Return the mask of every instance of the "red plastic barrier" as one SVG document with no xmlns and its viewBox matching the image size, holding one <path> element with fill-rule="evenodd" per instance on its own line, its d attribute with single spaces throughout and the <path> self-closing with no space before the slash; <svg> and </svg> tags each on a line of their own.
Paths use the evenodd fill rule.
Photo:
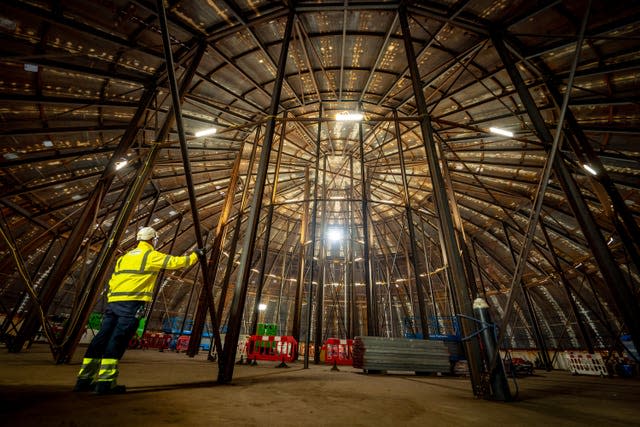
<svg viewBox="0 0 640 427">
<path fill-rule="evenodd" d="M 353 341 L 352 339 L 348 339 L 328 338 L 323 346 L 325 350 L 325 360 L 327 364 L 352 365 L 353 361 L 352 355 Z"/>
<path fill-rule="evenodd" d="M 277 361 L 292 362 L 297 348 L 297 341 L 291 336 L 265 336 L 253 335 L 248 339 L 246 348 L 247 360 L 264 360 Z"/>
<path fill-rule="evenodd" d="M 176 351 L 178 352 L 182 351 L 186 351 L 188 347 L 190 339 L 190 336 L 186 335 L 182 335 L 178 337 L 176 344 Z"/>
</svg>

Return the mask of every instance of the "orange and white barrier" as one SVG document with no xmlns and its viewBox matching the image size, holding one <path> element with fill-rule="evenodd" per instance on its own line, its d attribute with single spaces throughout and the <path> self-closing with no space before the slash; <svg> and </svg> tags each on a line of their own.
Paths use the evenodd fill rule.
<svg viewBox="0 0 640 427">
<path fill-rule="evenodd" d="M 606 376 L 608 373 L 604 362 L 599 353 L 591 354 L 584 352 L 565 351 L 564 353 L 568 363 L 570 372 L 575 375 L 585 375 Z"/>
<path fill-rule="evenodd" d="M 353 340 L 348 339 L 328 338 L 323 346 L 325 353 L 325 360 L 327 364 L 348 365 L 352 365 L 353 363 L 352 351 L 353 345 Z"/>
<path fill-rule="evenodd" d="M 297 341 L 291 336 L 266 336 L 252 335 L 248 340 L 246 346 L 246 356 L 248 361 L 257 360 L 266 360 L 275 361 L 292 362 L 297 348 Z"/>
</svg>

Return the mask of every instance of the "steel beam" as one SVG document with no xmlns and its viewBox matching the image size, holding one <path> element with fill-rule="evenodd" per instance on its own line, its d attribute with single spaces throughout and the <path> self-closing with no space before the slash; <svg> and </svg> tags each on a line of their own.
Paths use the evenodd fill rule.
<svg viewBox="0 0 640 427">
<path fill-rule="evenodd" d="M 191 336 L 198 337 L 202 335 L 206 318 L 206 314 L 210 305 L 215 308 L 214 301 L 213 288 L 219 264 L 220 257 L 224 243 L 227 222 L 233 207 L 233 202 L 235 197 L 244 143 L 244 139 L 232 168 L 228 187 L 226 191 L 225 197 L 216 228 L 207 267 L 209 271 L 208 274 L 211 280 L 211 287 L 202 286 L 199 295 L 192 328 Z M 188 347 L 186 352 L 188 356 L 193 357 L 197 354 L 200 346 L 199 340 L 194 339 L 189 341 Z M 220 314 L 216 311 L 216 317 L 219 325 L 222 323 Z"/>
<path fill-rule="evenodd" d="M 305 166 L 304 197 L 302 207 L 301 221 L 299 241 L 298 275 L 297 277 L 292 328 L 292 337 L 300 344 L 302 308 L 302 303 L 304 283 L 304 277 L 306 254 L 306 249 L 309 205 L 310 195 L 310 173 L 309 166 Z M 294 356 L 294 360 L 297 360 L 298 354 L 298 350 L 296 347 Z"/>
<path fill-rule="evenodd" d="M 446 161 L 438 152 L 423 91 L 420 82 L 420 76 L 409 28 L 406 5 L 403 1 L 399 11 L 399 15 L 406 54 L 411 76 L 418 112 L 422 117 L 420 123 L 423 141 L 428 162 L 430 176 L 432 181 L 434 202 L 440 226 L 442 257 L 447 260 L 451 284 L 451 290 L 461 314 L 473 318 L 472 300 L 454 228 L 439 160 Z M 465 340 L 464 345 L 469 366 L 473 393 L 478 396 L 483 395 L 485 390 L 481 376 L 482 370 L 481 366 L 482 360 L 478 339 Z M 476 324 L 465 318 L 461 318 L 461 327 L 463 335 L 469 337 L 476 331 Z"/>
<path fill-rule="evenodd" d="M 255 189 L 248 218 L 248 226 L 244 238 L 239 270 L 230 312 L 229 328 L 225 340 L 224 351 L 219 359 L 220 367 L 217 380 L 222 383 L 229 383 L 232 379 L 238 342 L 251 268 L 251 261 L 254 251 L 260 210 L 262 206 L 262 201 L 275 129 L 276 122 L 274 118 L 278 113 L 278 107 L 284 79 L 285 70 L 295 14 L 293 7 L 289 12 L 285 29 L 271 102 L 268 114 L 270 118 L 267 122 L 264 141 L 259 162 L 255 185 Z"/>
<path fill-rule="evenodd" d="M 547 371 L 552 371 L 552 364 L 548 352 L 547 347 L 542 334 L 537 316 L 533 308 L 530 296 L 528 291 L 521 279 L 520 286 L 522 287 L 525 305 L 527 310 L 534 334 L 534 338 L 538 347 L 538 349 L 542 357 L 542 361 Z M 517 264 L 517 259 L 506 224 L 502 222 L 503 231 L 505 235 L 507 245 L 513 261 L 514 263 L 514 271 Z"/>
<path fill-rule="evenodd" d="M 327 156 L 325 155 L 323 159 L 322 207 L 322 212 L 321 231 L 319 240 L 318 263 L 319 268 L 318 281 L 316 292 L 315 330 L 314 339 L 314 364 L 320 364 L 320 356 L 322 339 L 324 306 L 324 285 L 326 261 L 326 250 L 325 243 L 327 227 L 327 203 L 326 199 L 327 195 L 327 185 L 326 181 L 327 169 Z"/>
<path fill-rule="evenodd" d="M 263 248 L 263 255 L 260 261 L 259 273 L 257 283 L 253 309 L 251 313 L 251 323 L 249 335 L 257 335 L 257 329 L 259 313 L 259 307 L 264 287 L 265 277 L 267 273 L 266 269 L 266 265 L 269 252 L 269 248 L 274 210 L 274 205 L 278 189 L 278 179 L 279 179 L 283 145 L 285 142 L 286 120 L 281 125 L 280 139 L 277 154 L 270 199 L 265 226 Z M 287 112 L 285 110 L 284 115 L 286 119 Z"/>
<path fill-rule="evenodd" d="M 594 218 L 577 184 L 562 159 L 556 158 L 553 164 L 555 174 L 567 197 L 568 202 L 580 226 L 582 232 L 608 286 L 609 292 L 617 307 L 636 347 L 640 348 L 640 318 L 636 315 L 640 311 L 640 307 L 635 297 L 628 286 L 627 281 L 619 266 L 616 264 L 599 227 Z M 517 69 L 514 61 L 510 55 L 501 36 L 495 33 L 492 37 L 493 43 L 516 89 L 541 140 L 548 150 L 554 139 L 546 125 L 543 118 Z"/>
<path fill-rule="evenodd" d="M 428 324 L 426 302 L 426 297 L 423 284 L 419 274 L 418 263 L 418 256 L 417 239 L 413 219 L 406 169 L 404 158 L 404 152 L 402 144 L 399 122 L 395 121 L 395 129 L 400 165 L 404 196 L 405 211 L 408 227 L 409 243 L 411 252 L 410 257 L 415 279 L 418 301 L 419 316 L 423 335 L 423 339 L 428 339 L 430 333 Z M 393 114 L 394 118 L 397 118 L 397 111 L 394 109 Z"/>
<path fill-rule="evenodd" d="M 114 220 L 112 229 L 101 250 L 95 262 L 92 270 L 81 293 L 81 303 L 78 310 L 68 328 L 63 331 L 63 345 L 60 352 L 55 356 L 58 363 L 68 362 L 74 352 L 98 290 L 102 284 L 115 254 L 117 244 L 128 225 L 131 216 L 137 204 L 157 157 L 170 130 L 175 117 L 175 113 L 172 107 L 156 138 L 158 142 L 152 145 L 140 169 L 126 193 L 122 208 Z M 202 56 L 196 55 L 183 77 L 180 89 L 180 94 L 184 94 L 190 84 Z M 88 213 L 99 208 L 102 195 L 96 190 L 91 200 L 95 199 L 95 203 L 86 205 L 92 209 L 86 214 L 87 229 L 91 223 Z M 132 121 L 132 126 L 123 137 L 124 142 L 126 134 L 130 134 L 132 144 L 139 125 Z M 114 154 L 105 172 L 111 175 L 113 180 L 113 164 L 119 157 Z M 110 184 L 111 180 L 104 180 L 104 184 Z M 82 241 L 84 233 L 77 237 Z M 70 264 L 75 258 L 75 254 L 69 261 Z M 144 109 L 139 115 L 144 116 Z M 122 152 L 126 152 L 127 145 Z M 104 190 L 108 191 L 108 185 Z M 64 273 L 60 279 L 64 279 Z"/>
<path fill-rule="evenodd" d="M 321 139 L 322 121 L 319 119 L 316 141 L 315 166 L 315 171 L 313 197 L 313 204 L 311 216 L 311 223 L 310 238 L 311 242 L 310 253 L 311 260 L 310 265 L 310 271 L 307 288 L 308 303 L 307 306 L 307 320 L 305 340 L 304 368 L 308 370 L 308 365 L 312 318 L 313 300 L 313 281 L 315 269 L 315 256 L 317 219 L 318 205 L 320 198 L 318 194 L 321 147 Z M 318 113 L 321 120 L 323 112 L 321 106 Z M 317 346 L 319 343 L 313 343 Z"/>
<path fill-rule="evenodd" d="M 364 151 L 363 129 L 362 122 L 358 123 L 359 129 L 360 172 L 361 176 L 361 209 L 363 233 L 363 252 L 364 278 L 367 307 L 367 335 L 372 336 L 379 336 L 377 309 L 377 293 L 371 277 L 370 252 L 369 243 L 370 245 L 368 224 L 369 220 L 368 197 L 368 190 Z"/>
</svg>

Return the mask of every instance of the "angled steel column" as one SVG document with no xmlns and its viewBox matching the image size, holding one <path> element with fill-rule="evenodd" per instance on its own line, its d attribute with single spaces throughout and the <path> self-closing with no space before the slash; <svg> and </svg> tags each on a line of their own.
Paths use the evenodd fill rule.
<svg viewBox="0 0 640 427">
<path fill-rule="evenodd" d="M 365 167 L 364 146 L 362 122 L 359 122 L 359 140 L 360 162 L 361 184 L 362 188 L 361 192 L 362 196 L 362 215 L 363 237 L 364 244 L 363 249 L 364 277 L 365 289 L 367 305 L 367 335 L 372 336 L 379 336 L 377 305 L 377 295 L 376 290 L 371 278 L 371 272 L 369 242 L 369 231 L 368 226 L 369 218 L 367 182 Z"/>
<path fill-rule="evenodd" d="M 546 344 L 542 335 L 538 319 L 532 305 L 528 290 L 521 281 L 520 285 L 522 288 L 524 296 L 525 305 L 533 328 L 534 336 L 536 343 L 541 354 L 543 363 L 547 371 L 552 371 L 552 364 L 548 352 Z M 502 221 L 502 227 L 506 238 L 506 242 L 514 264 L 514 270 L 517 263 L 517 259 L 515 253 L 506 224 Z"/>
<path fill-rule="evenodd" d="M 92 219 L 100 207 L 102 201 L 106 195 L 115 177 L 115 162 L 124 156 L 133 143 L 136 136 L 141 127 L 145 117 L 145 113 L 156 93 L 157 83 L 150 85 L 142 95 L 137 109 L 117 147 L 90 195 L 65 244 L 50 273 L 39 291 L 39 297 L 43 310 L 47 311 L 58 290 L 63 283 L 79 253 L 83 241 L 92 223 Z M 38 315 L 31 306 L 19 332 L 11 344 L 7 343 L 10 352 L 20 352 L 24 343 L 32 337 L 40 324 Z"/>
<path fill-rule="evenodd" d="M 323 326 L 324 298 L 324 281 L 326 262 L 326 251 L 325 244 L 327 221 L 326 217 L 327 213 L 327 207 L 326 196 L 327 198 L 326 183 L 327 157 L 325 154 L 323 161 L 322 208 L 321 233 L 319 241 L 319 247 L 318 262 L 319 268 L 318 283 L 316 291 L 315 331 L 314 338 L 314 364 L 319 364 L 321 347 Z"/>
<path fill-rule="evenodd" d="M 569 282 L 565 275 L 554 249 L 544 221 L 541 221 L 540 224 L 546 244 L 552 257 L 554 267 L 560 278 L 567 298 L 570 304 L 573 315 L 577 322 L 582 339 L 586 346 L 590 354 L 594 354 L 594 349 L 593 344 L 576 303 L 572 294 Z"/>
<path fill-rule="evenodd" d="M 419 274 L 417 256 L 418 258 L 417 240 L 414 226 L 410 200 L 408 183 L 406 174 L 403 149 L 397 111 L 393 110 L 394 123 L 399 157 L 400 161 L 401 175 L 403 184 L 405 211 L 408 225 L 410 249 L 411 251 L 410 257 L 414 273 L 418 299 L 418 304 L 421 327 L 423 334 L 423 339 L 428 339 L 430 334 L 428 323 L 426 303 L 426 297 L 423 284 Z"/>
<path fill-rule="evenodd" d="M 164 5 L 164 0 L 157 0 L 158 16 L 161 28 L 165 57 L 170 85 L 172 102 L 176 116 L 176 122 L 180 145 L 181 154 L 187 187 L 195 235 L 198 248 L 205 248 L 205 243 L 202 233 L 193 181 L 185 132 L 182 119 L 180 93 L 176 81 L 170 38 Z M 222 351 L 222 346 L 219 334 L 220 331 L 218 322 L 213 304 L 209 304 L 209 312 L 213 328 L 214 344 L 219 355 Z M 205 255 L 199 258 L 203 280 L 203 287 L 207 295 L 211 296 L 212 290 L 212 283 L 210 279 L 210 273 L 207 267 L 207 261 Z M 199 50 L 204 51 L 207 45 L 204 41 L 200 41 L 200 46 Z M 191 341 L 199 341 L 200 336 L 198 335 Z"/>
<path fill-rule="evenodd" d="M 469 290 L 469 286 L 462 261 L 451 216 L 451 212 L 448 202 L 444 182 L 438 160 L 447 161 L 442 156 L 438 156 L 436 145 L 425 99 L 420 80 L 420 76 L 409 28 L 406 5 L 403 0 L 399 9 L 399 15 L 406 54 L 411 76 L 418 113 L 422 118 L 420 125 L 429 167 L 429 172 L 432 182 L 434 203 L 440 226 L 440 230 L 442 235 L 441 246 L 443 257 L 448 264 L 451 281 L 451 287 L 452 293 L 462 314 L 469 317 L 473 317 L 472 300 Z M 479 396 L 484 394 L 484 388 L 481 377 L 482 369 L 481 365 L 482 361 L 478 340 L 474 338 L 464 342 L 465 351 L 469 365 L 472 387 L 474 394 Z M 475 323 L 463 317 L 460 321 L 463 336 L 469 337 L 476 331 L 477 327 Z"/>
<path fill-rule="evenodd" d="M 609 292 L 619 311 L 636 347 L 640 349 L 640 317 L 636 314 L 640 312 L 640 305 L 627 284 L 625 276 L 615 262 L 600 229 L 593 216 L 578 186 L 561 158 L 556 157 L 553 165 L 555 175 L 567 196 L 567 200 L 580 226 L 582 232 L 608 286 Z M 543 118 L 516 67 L 515 63 L 508 52 L 504 43 L 499 34 L 492 34 L 492 41 L 517 91 L 538 134 L 546 149 L 549 149 L 551 143 L 554 139 L 546 125 Z"/>
<path fill-rule="evenodd" d="M 603 209 L 614 225 L 622 241 L 637 269 L 640 270 L 640 256 L 638 252 L 640 245 L 639 239 L 634 239 L 630 236 L 640 236 L 640 227 L 634 219 L 629 209 L 598 155 L 589 141 L 570 108 L 567 108 L 565 118 L 567 125 L 563 130 L 571 147 L 579 160 L 586 162 L 598 172 L 598 176 L 588 176 L 596 186 L 596 195 L 600 200 Z M 544 82 L 558 109 L 562 106 L 562 96 L 555 83 L 554 77 L 546 64 L 540 60 L 534 62 L 542 71 Z"/>
<path fill-rule="evenodd" d="M 219 359 L 220 367 L 217 380 L 222 383 L 226 383 L 232 380 L 236 354 L 246 297 L 258 225 L 259 215 L 261 208 L 272 145 L 282 86 L 284 81 L 288 52 L 295 15 L 295 8 L 291 7 L 289 11 L 283 39 L 270 108 L 268 114 L 270 118 L 267 122 L 264 141 L 262 149 L 256 178 L 255 189 L 248 218 L 248 226 L 245 235 L 236 285 L 231 307 L 229 326 L 225 341 L 224 351 Z"/>
<path fill-rule="evenodd" d="M 195 312 L 191 335 L 194 337 L 200 337 L 203 331 L 207 312 L 211 304 L 215 309 L 213 290 L 221 253 L 224 245 L 224 240 L 227 222 L 233 207 L 239 175 L 239 170 L 242 158 L 242 154 L 245 142 L 242 141 L 239 151 L 231 171 L 229 183 L 217 225 L 208 263 L 209 275 L 212 287 L 201 286 L 200 293 L 198 299 L 198 304 Z M 200 340 L 194 339 L 189 341 L 188 347 L 186 352 L 188 356 L 193 357 L 198 353 L 200 345 Z M 221 325 L 221 317 L 216 312 L 216 318 Z"/>
<path fill-rule="evenodd" d="M 81 303 L 78 311 L 63 332 L 63 341 L 59 353 L 55 356 L 57 363 L 65 363 L 69 361 L 77 345 L 87 321 L 97 293 L 101 287 L 107 274 L 119 242 L 129 223 L 130 217 L 137 205 L 157 157 L 169 133 L 175 117 L 175 110 L 171 106 L 164 123 L 156 138 L 157 142 L 152 145 L 144 161 L 125 195 L 122 207 L 114 221 L 111 231 L 95 261 L 91 272 L 81 293 Z M 205 49 L 201 46 L 184 75 L 181 83 L 180 92 L 182 99 L 195 74 Z"/>
<path fill-rule="evenodd" d="M 251 314 L 250 336 L 257 334 L 257 330 L 259 307 L 262 295 L 266 273 L 266 264 L 268 256 L 269 247 L 274 209 L 278 187 L 278 182 L 280 171 L 282 151 L 285 139 L 287 112 L 285 110 L 281 127 L 280 142 L 278 148 L 276 159 L 273 182 L 266 222 L 266 229 L 264 233 L 263 255 L 260 261 L 259 274 L 253 310 Z"/>
<path fill-rule="evenodd" d="M 237 245 L 244 215 L 252 173 L 256 155 L 258 143 L 261 135 L 261 127 L 257 127 L 248 165 L 245 183 L 243 189 L 236 220 L 236 225 L 234 229 L 228 252 L 229 254 L 225 271 L 221 286 L 219 300 L 216 315 L 219 320 L 222 326 L 225 323 L 222 321 L 225 303 L 231 276 L 234 269 L 234 263 Z"/>
<path fill-rule="evenodd" d="M 308 214 L 310 194 L 310 172 L 308 164 L 305 169 L 304 198 L 303 196 L 299 243 L 298 274 L 296 284 L 293 319 L 292 324 L 292 335 L 297 342 L 300 343 L 301 333 L 302 301 L 303 296 L 306 250 L 308 219 Z M 298 359 L 298 348 L 295 348 L 294 360 Z"/>
<path fill-rule="evenodd" d="M 322 106 L 320 103 L 319 112 L 318 127 L 316 141 L 315 176 L 314 180 L 313 203 L 311 218 L 311 224 L 310 237 L 311 241 L 310 254 L 311 258 L 309 279 L 307 287 L 308 304 L 306 332 L 305 339 L 304 368 L 307 369 L 308 365 L 310 341 L 313 301 L 313 281 L 315 266 L 316 231 L 318 204 L 320 198 L 318 196 L 319 172 L 319 166 L 321 150 L 321 139 L 322 117 L 323 113 Z"/>
</svg>

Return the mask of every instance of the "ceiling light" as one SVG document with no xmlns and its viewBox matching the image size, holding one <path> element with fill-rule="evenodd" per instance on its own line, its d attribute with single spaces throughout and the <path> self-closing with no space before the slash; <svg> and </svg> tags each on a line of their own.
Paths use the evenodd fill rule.
<svg viewBox="0 0 640 427">
<path fill-rule="evenodd" d="M 126 160 L 128 159 L 122 158 L 121 159 L 115 162 L 115 170 L 119 170 L 123 168 L 127 165 L 128 161 Z"/>
<path fill-rule="evenodd" d="M 591 165 L 587 164 L 583 164 L 583 168 L 592 175 L 596 176 L 597 174 L 597 172 Z"/>
<path fill-rule="evenodd" d="M 327 238 L 331 241 L 339 241 L 343 239 L 343 230 L 340 228 L 329 228 L 327 232 Z"/>
<path fill-rule="evenodd" d="M 513 137 L 514 136 L 513 132 L 508 131 L 503 129 L 492 127 L 490 127 L 489 130 L 492 133 L 509 137 Z"/>
<path fill-rule="evenodd" d="M 44 140 L 43 142 L 43 146 L 48 147 L 53 147 L 53 142 L 50 140 Z"/>
<path fill-rule="evenodd" d="M 201 137 L 211 135 L 216 133 L 218 129 L 214 128 L 209 128 L 207 129 L 201 130 L 196 132 L 195 135 L 195 137 Z"/>
<path fill-rule="evenodd" d="M 258 307 L 258 310 L 261 311 L 265 311 L 267 307 L 267 305 L 263 303 L 260 303 Z"/>
<path fill-rule="evenodd" d="M 343 113 L 338 113 L 335 117 L 337 121 L 360 121 L 362 120 L 364 116 L 362 113 L 354 112 L 341 112 Z"/>
</svg>

